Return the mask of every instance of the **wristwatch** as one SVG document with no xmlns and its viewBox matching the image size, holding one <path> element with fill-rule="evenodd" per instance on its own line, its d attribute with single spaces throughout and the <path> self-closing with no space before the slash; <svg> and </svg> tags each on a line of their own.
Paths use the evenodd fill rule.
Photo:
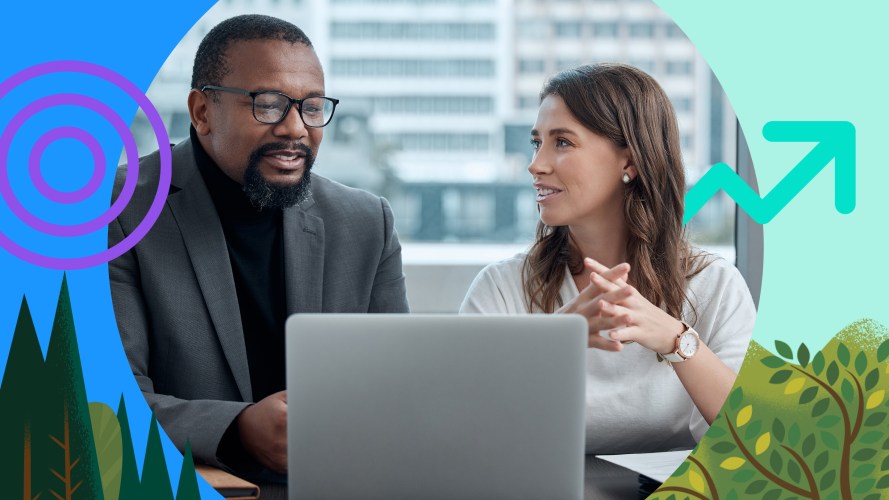
<svg viewBox="0 0 889 500">
<path fill-rule="evenodd" d="M 683 321 L 684 329 L 676 338 L 676 346 L 674 351 L 669 353 L 659 353 L 659 357 L 672 363 L 677 363 L 682 362 L 692 357 L 697 352 L 700 343 L 700 339 L 699 335 L 691 326 Z"/>
</svg>

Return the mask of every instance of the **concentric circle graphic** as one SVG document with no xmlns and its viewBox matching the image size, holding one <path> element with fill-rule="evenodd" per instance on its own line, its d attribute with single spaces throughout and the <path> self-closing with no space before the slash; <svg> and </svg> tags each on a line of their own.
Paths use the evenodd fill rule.
<svg viewBox="0 0 889 500">
<path fill-rule="evenodd" d="M 103 229 L 122 212 L 134 194 L 138 178 L 138 154 L 135 141 L 126 123 L 107 105 L 92 97 L 75 94 L 54 94 L 39 99 L 27 105 L 13 117 L 0 135 L 0 196 L 16 217 L 30 227 L 44 234 L 60 237 L 82 236 Z M 128 166 L 127 175 L 122 190 L 109 209 L 94 219 L 79 224 L 62 225 L 44 221 L 30 213 L 17 199 L 10 183 L 8 157 L 12 141 L 19 129 L 36 113 L 58 106 L 75 106 L 97 113 L 111 124 L 123 142 Z M 172 173 L 172 161 L 168 134 L 157 111 L 144 93 L 125 77 L 100 65 L 79 61 L 55 61 L 29 67 L 0 83 L 0 99 L 20 85 L 30 80 L 53 73 L 78 73 L 93 76 L 109 82 L 122 90 L 140 106 L 150 122 L 159 146 L 160 162 L 159 183 L 156 194 L 146 215 L 134 231 L 113 247 L 91 255 L 67 258 L 44 255 L 22 247 L 0 231 L 0 246 L 18 258 L 43 267 L 67 270 L 87 268 L 103 264 L 125 253 L 143 238 L 159 216 L 169 191 Z M 74 204 L 85 200 L 97 192 L 108 170 L 106 158 L 97 139 L 81 128 L 70 126 L 60 126 L 45 133 L 36 140 L 30 152 L 27 166 L 30 179 L 39 193 L 50 201 L 63 204 Z M 86 146 L 93 158 L 93 171 L 86 185 L 72 192 L 59 191 L 48 184 L 40 172 L 40 159 L 51 144 L 62 139 L 76 140 Z M 112 165 L 112 174 L 116 166 Z"/>
</svg>

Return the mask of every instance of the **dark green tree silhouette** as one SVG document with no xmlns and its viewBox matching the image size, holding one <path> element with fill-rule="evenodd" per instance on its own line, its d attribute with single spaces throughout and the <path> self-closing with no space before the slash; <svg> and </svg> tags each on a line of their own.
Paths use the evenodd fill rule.
<svg viewBox="0 0 889 500">
<path fill-rule="evenodd" d="M 40 460 L 53 476 L 54 480 L 47 483 L 47 492 L 62 500 L 82 499 L 103 500 L 103 493 L 88 406 L 67 281 L 64 275 L 47 353 L 45 368 L 46 390 L 44 394 L 46 404 L 42 419 L 43 436 L 37 435 L 36 428 L 31 432 L 35 441 L 40 437 L 45 439 Z"/>
<path fill-rule="evenodd" d="M 44 394 L 43 381 L 44 359 L 27 302 L 23 297 L 0 389 L 0 463 L 5 464 L 0 469 L 0 482 L 11 497 L 32 499 L 42 491 L 39 469 L 35 467 L 34 438 L 35 434 L 34 417 L 40 414 Z"/>
<path fill-rule="evenodd" d="M 193 457 L 190 448 L 190 441 L 187 441 L 185 451 L 183 456 L 183 460 L 176 497 L 176 500 L 200 500 L 200 495 L 197 478 L 195 470 Z"/>
<path fill-rule="evenodd" d="M 157 422 L 155 416 L 152 414 L 144 463 L 143 464 L 142 479 L 141 483 L 143 498 L 154 500 L 173 500 L 173 494 Z"/>
<path fill-rule="evenodd" d="M 119 498 L 123 500 L 138 500 L 142 498 L 140 480 L 135 455 L 131 432 L 129 425 L 125 402 L 123 395 L 121 395 L 117 416 L 121 431 L 122 451 L 122 466 L 120 492 Z"/>
</svg>

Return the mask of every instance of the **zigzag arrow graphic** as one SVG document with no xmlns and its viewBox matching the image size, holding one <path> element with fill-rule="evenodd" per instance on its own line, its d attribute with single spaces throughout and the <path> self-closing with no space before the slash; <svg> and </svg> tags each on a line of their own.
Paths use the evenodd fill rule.
<svg viewBox="0 0 889 500">
<path fill-rule="evenodd" d="M 685 196 L 685 211 L 683 223 L 687 223 L 721 188 L 745 211 L 759 224 L 767 223 L 779 212 L 830 162 L 834 160 L 835 182 L 835 206 L 838 212 L 846 215 L 855 209 L 855 165 L 856 161 L 855 142 L 855 127 L 848 121 L 774 121 L 764 124 L 763 135 L 769 142 L 814 142 L 818 143 L 763 199 L 725 163 L 719 163 L 710 168 Z"/>
</svg>

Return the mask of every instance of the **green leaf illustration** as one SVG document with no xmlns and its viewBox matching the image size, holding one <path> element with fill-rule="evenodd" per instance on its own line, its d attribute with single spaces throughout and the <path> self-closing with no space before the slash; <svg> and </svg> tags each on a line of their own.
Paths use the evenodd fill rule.
<svg viewBox="0 0 889 500">
<path fill-rule="evenodd" d="M 718 439 L 723 437 L 727 435 L 727 431 L 723 427 L 713 424 L 707 432 L 707 436 L 713 439 Z"/>
<path fill-rule="evenodd" d="M 785 434 L 785 428 L 783 423 L 779 419 L 774 419 L 772 425 L 772 434 L 779 442 L 784 440 Z"/>
<path fill-rule="evenodd" d="M 885 420 L 886 416 L 886 412 L 874 412 L 868 416 L 865 420 L 864 425 L 867 426 L 876 426 L 880 424 Z M 889 442 L 886 443 L 889 444 Z"/>
<path fill-rule="evenodd" d="M 889 450 L 889 438 L 887 438 L 884 442 L 882 446 L 882 449 L 885 450 Z"/>
<path fill-rule="evenodd" d="M 860 351 L 856 357 L 855 362 L 855 368 L 856 372 L 860 377 L 864 373 L 867 368 L 868 364 L 867 356 L 864 351 Z"/>
<path fill-rule="evenodd" d="M 870 431 L 863 434 L 859 437 L 858 441 L 864 444 L 873 444 L 877 442 L 884 434 L 884 433 L 877 431 Z"/>
<path fill-rule="evenodd" d="M 120 490 L 122 467 L 122 446 L 121 429 L 114 410 L 103 403 L 93 402 L 88 404 L 96 451 L 104 498 L 108 500 L 117 500 Z"/>
<path fill-rule="evenodd" d="M 768 484 L 768 481 L 764 480 L 757 480 L 749 484 L 745 490 L 745 493 L 749 495 L 754 495 L 761 492 Z"/>
<path fill-rule="evenodd" d="M 811 413 L 812 417 L 817 417 L 825 413 L 829 406 L 830 402 L 829 398 L 823 398 L 816 403 L 813 407 Z"/>
<path fill-rule="evenodd" d="M 801 435 L 800 430 L 798 425 L 795 421 L 790 427 L 788 434 L 788 441 L 791 446 L 795 447 L 799 441 Z"/>
<path fill-rule="evenodd" d="M 684 461 L 677 469 L 672 475 L 677 477 L 683 475 L 688 470 L 690 466 L 690 462 L 688 461 Z"/>
<path fill-rule="evenodd" d="M 843 342 L 839 342 L 837 348 L 837 357 L 844 367 L 848 367 L 850 360 L 850 352 L 846 345 Z"/>
<path fill-rule="evenodd" d="M 789 345 L 777 339 L 775 342 L 776 349 L 778 354 L 783 357 L 787 359 L 793 359 L 793 352 Z"/>
<path fill-rule="evenodd" d="M 833 415 L 829 415 L 822 418 L 818 421 L 816 425 L 820 428 L 829 428 L 834 426 L 840 421 L 840 417 Z"/>
<path fill-rule="evenodd" d="M 806 404 L 813 400 L 818 393 L 820 387 L 816 386 L 812 386 L 804 390 L 801 394 L 799 400 L 800 405 Z"/>
<path fill-rule="evenodd" d="M 881 465 L 881 471 L 885 471 L 889 470 L 889 455 L 887 455 Z"/>
<path fill-rule="evenodd" d="M 739 500 L 738 494 L 737 494 L 736 490 L 731 490 L 726 496 L 726 500 Z"/>
<path fill-rule="evenodd" d="M 814 434 L 810 434 L 803 442 L 802 447 L 802 452 L 804 456 L 808 456 L 814 449 L 816 442 Z"/>
<path fill-rule="evenodd" d="M 732 410 L 736 409 L 743 399 L 743 391 L 741 387 L 736 387 L 731 393 L 728 399 L 729 406 Z"/>
<path fill-rule="evenodd" d="M 875 387 L 879 381 L 880 375 L 879 368 L 873 368 L 868 374 L 865 379 L 865 390 L 869 391 Z"/>
<path fill-rule="evenodd" d="M 827 447 L 834 450 L 839 450 L 839 443 L 836 436 L 832 433 L 825 431 L 821 432 L 822 443 Z"/>
<path fill-rule="evenodd" d="M 874 493 L 864 497 L 862 500 L 881 500 L 881 494 L 879 493 Z"/>
<path fill-rule="evenodd" d="M 853 477 L 863 478 L 868 476 L 875 471 L 876 465 L 872 463 L 865 463 L 856 467 L 853 473 Z"/>
<path fill-rule="evenodd" d="M 823 490 L 826 490 L 832 486 L 835 480 L 836 476 L 836 470 L 828 470 L 824 475 L 819 483 L 819 487 Z"/>
<path fill-rule="evenodd" d="M 779 384 L 784 382 L 788 380 L 793 371 L 790 370 L 780 370 L 771 377 L 769 381 L 770 384 Z"/>
<path fill-rule="evenodd" d="M 829 460 L 829 451 L 824 451 L 818 455 L 814 462 L 813 468 L 813 472 L 817 474 L 828 464 Z"/>
<path fill-rule="evenodd" d="M 880 489 L 889 489 L 889 474 L 882 476 L 878 482 L 877 481 L 876 487 Z"/>
<path fill-rule="evenodd" d="M 854 492 L 859 494 L 868 492 L 873 490 L 876 483 L 875 479 L 869 478 L 863 480 L 856 485 Z"/>
<path fill-rule="evenodd" d="M 811 365 L 815 375 L 820 375 L 824 367 L 825 362 L 823 354 L 819 351 L 814 355 Z"/>
<path fill-rule="evenodd" d="M 868 461 L 876 455 L 876 450 L 868 448 L 864 448 L 855 453 L 852 457 L 854 460 L 861 461 Z"/>
<path fill-rule="evenodd" d="M 710 449 L 717 453 L 723 454 L 731 452 L 737 448 L 737 447 L 734 443 L 726 441 L 722 441 L 714 444 Z"/>
<path fill-rule="evenodd" d="M 834 385 L 839 375 L 839 370 L 838 366 L 835 361 L 832 361 L 828 367 L 826 372 L 827 380 L 830 385 Z"/>
<path fill-rule="evenodd" d="M 735 473 L 732 477 L 732 481 L 736 483 L 744 484 L 749 482 L 756 474 L 755 470 L 749 469 L 744 469 Z"/>
<path fill-rule="evenodd" d="M 773 489 L 766 493 L 762 498 L 764 500 L 778 500 L 782 494 L 783 490 L 779 489 Z"/>
<path fill-rule="evenodd" d="M 790 477 L 793 481 L 793 482 L 798 483 L 801 478 L 801 470 L 795 461 L 788 461 L 787 472 Z"/>
<path fill-rule="evenodd" d="M 762 359 L 761 362 L 762 364 L 770 368 L 779 368 L 786 365 L 786 362 L 782 359 L 776 356 L 770 356 Z"/>
<path fill-rule="evenodd" d="M 854 399 L 855 395 L 854 390 L 851 383 L 846 379 L 844 379 L 841 384 L 841 392 L 843 400 L 851 403 Z"/>
<path fill-rule="evenodd" d="M 780 475 L 783 469 L 783 460 L 778 452 L 772 451 L 770 457 L 770 465 L 773 472 Z"/>
<path fill-rule="evenodd" d="M 746 430 L 745 434 L 745 438 L 749 440 L 759 435 L 761 431 L 762 427 L 762 421 L 756 420 L 749 425 Z"/>
<path fill-rule="evenodd" d="M 803 342 L 798 349 L 797 354 L 797 358 L 800 364 L 804 369 L 808 365 L 810 357 L 810 353 L 806 345 Z"/>
<path fill-rule="evenodd" d="M 884 362 L 889 355 L 889 339 L 885 339 L 880 345 L 877 352 L 877 359 L 880 363 Z"/>
</svg>

